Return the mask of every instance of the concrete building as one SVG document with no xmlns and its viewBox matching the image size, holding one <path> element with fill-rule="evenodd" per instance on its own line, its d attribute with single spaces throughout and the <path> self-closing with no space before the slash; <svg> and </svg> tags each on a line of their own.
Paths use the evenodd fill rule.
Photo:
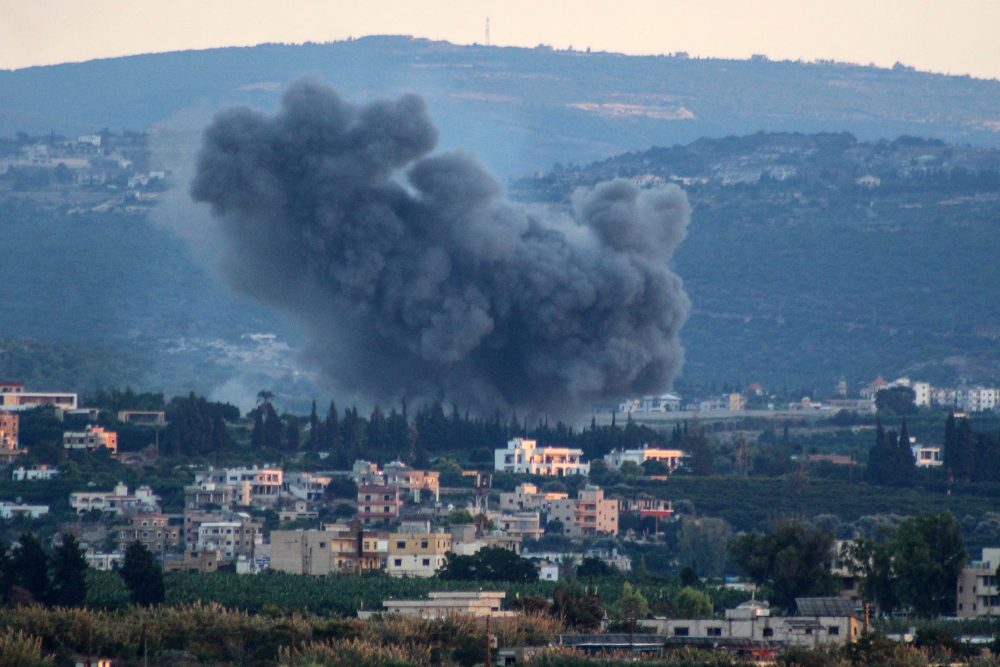
<svg viewBox="0 0 1000 667">
<path fill-rule="evenodd" d="M 932 388 L 930 384 L 931 383 L 918 381 L 911 384 L 915 394 L 915 405 L 918 407 L 929 407 L 932 403 Z"/>
<path fill-rule="evenodd" d="M 415 577 L 430 578 L 445 564 L 448 555 L 452 550 L 452 536 L 448 533 L 389 533 L 388 538 L 388 550 L 386 562 L 386 572 L 393 576 L 402 577 Z"/>
<path fill-rule="evenodd" d="M 161 555 L 168 551 L 177 551 L 181 545 L 181 527 L 172 523 L 167 515 L 160 513 L 139 513 L 129 517 L 128 522 L 116 528 L 117 532 L 118 550 L 123 554 L 132 542 L 139 542 L 148 548 L 152 553 Z"/>
<path fill-rule="evenodd" d="M 487 531 L 478 529 L 475 524 L 450 525 L 449 530 L 451 537 L 451 552 L 457 555 L 469 556 L 477 553 L 483 548 L 502 548 L 520 555 L 523 538 L 519 535 L 513 535 L 498 531 Z"/>
<path fill-rule="evenodd" d="M 660 519 L 667 519 L 673 516 L 672 501 L 668 500 L 651 498 L 638 498 L 623 501 L 623 505 L 621 511 L 639 514 L 638 515 L 643 518 L 648 517 L 654 517 Z"/>
<path fill-rule="evenodd" d="M 680 396 L 672 393 L 646 396 L 638 399 L 631 399 L 624 402 L 619 405 L 618 411 L 625 413 L 654 413 L 673 412 L 680 411 L 682 406 L 682 400 Z"/>
<path fill-rule="evenodd" d="M 51 406 L 65 410 L 75 410 L 78 406 L 77 402 L 78 398 L 76 393 L 60 392 L 28 392 L 20 391 L 0 392 L 0 408 L 9 411 L 16 411 L 45 406 Z"/>
<path fill-rule="evenodd" d="M 925 446 L 913 443 L 911 449 L 914 459 L 916 467 L 929 468 L 939 467 L 943 466 L 943 456 L 941 447 Z"/>
<path fill-rule="evenodd" d="M 21 466 L 12 471 L 12 481 L 46 481 L 54 479 L 58 476 L 60 471 L 56 468 L 52 468 L 47 465 L 43 464 L 42 465 L 32 466 L 28 468 Z"/>
<path fill-rule="evenodd" d="M 235 504 L 236 496 L 236 487 L 208 482 L 185 486 L 184 491 L 184 503 L 185 509 L 211 509 L 230 508 Z"/>
<path fill-rule="evenodd" d="M 117 411 L 117 420 L 120 422 L 140 426 L 160 427 L 166 425 L 165 411 L 131 410 Z"/>
<path fill-rule="evenodd" d="M 63 445 L 65 449 L 74 450 L 94 451 L 104 447 L 112 453 L 116 453 L 118 445 L 118 436 L 116 432 L 106 430 L 102 427 L 90 425 L 86 430 L 81 432 L 67 431 L 63 433 Z"/>
<path fill-rule="evenodd" d="M 734 609 L 726 610 L 724 619 L 676 619 L 658 618 L 643 621 L 644 625 L 656 627 L 656 633 L 670 638 L 711 639 L 740 639 L 771 642 L 801 646 L 813 646 L 839 644 L 856 641 L 863 631 L 863 621 L 856 616 L 853 603 L 841 597 L 825 598 L 797 598 L 798 615 L 783 617 L 771 616 L 768 604 L 753 600 L 745 602 Z"/>
<path fill-rule="evenodd" d="M 544 534 L 544 529 L 540 524 L 540 516 L 538 512 L 524 511 L 512 513 L 499 513 L 491 512 L 486 515 L 493 522 L 496 529 L 505 534 L 518 537 L 522 539 L 527 538 L 538 539 Z"/>
<path fill-rule="evenodd" d="M 117 570 L 124 564 L 124 554 L 120 552 L 107 553 L 94 551 L 87 551 L 84 556 L 88 566 L 89 567 L 99 571 Z"/>
<path fill-rule="evenodd" d="M 70 507 L 79 514 L 84 514 L 90 511 L 97 511 L 114 515 L 125 515 L 140 512 L 159 512 L 160 497 L 154 494 L 150 486 L 142 486 L 136 489 L 135 494 L 129 494 L 127 485 L 120 483 L 110 492 L 104 492 L 100 491 L 74 492 L 70 494 Z"/>
<path fill-rule="evenodd" d="M 436 501 L 440 500 L 440 472 L 411 469 L 399 460 L 385 465 L 383 470 L 384 484 L 387 486 L 400 488 L 415 502 L 421 502 L 422 493 Z"/>
<path fill-rule="evenodd" d="M 0 410 L 0 450 L 5 450 L 10 451 L 19 449 L 19 415 L 15 413 L 2 410 Z"/>
<path fill-rule="evenodd" d="M 262 543 L 262 533 L 260 525 L 250 520 L 249 516 L 244 516 L 234 520 L 203 522 L 198 525 L 198 538 L 194 551 L 217 551 L 225 562 L 241 558 L 253 559 L 257 549 Z"/>
<path fill-rule="evenodd" d="M 683 459 L 687 456 L 682 450 L 643 446 L 643 448 L 627 450 L 614 450 L 605 456 L 604 460 L 609 468 L 618 469 L 626 462 L 631 462 L 640 466 L 648 461 L 658 461 L 664 464 L 671 473 L 683 465 Z"/>
<path fill-rule="evenodd" d="M 506 593 L 499 591 L 483 591 L 467 592 L 449 591 L 447 592 L 429 592 L 428 599 L 418 600 L 387 600 L 383 602 L 384 613 L 433 619 L 444 618 L 455 615 L 470 615 L 476 617 L 508 617 L 517 615 L 517 612 L 501 610 L 501 604 Z M 359 618 L 369 618 L 378 612 L 359 612 Z"/>
<path fill-rule="evenodd" d="M 331 476 L 307 472 L 295 472 L 284 475 L 283 494 L 293 499 L 311 502 L 321 500 L 327 487 L 332 480 Z"/>
<path fill-rule="evenodd" d="M 236 504 L 244 507 L 255 506 L 270 507 L 277 503 L 281 496 L 284 480 L 284 472 L 280 467 L 255 467 L 218 469 L 211 468 L 195 474 L 195 484 L 211 483 L 233 487 Z"/>
<path fill-rule="evenodd" d="M 549 512 L 547 518 L 549 522 L 556 520 L 562 523 L 564 535 L 572 537 L 603 535 L 618 535 L 619 501 L 615 499 L 605 499 L 603 490 L 593 485 L 587 485 L 578 491 L 576 499 L 555 500 L 549 503 Z"/>
<path fill-rule="evenodd" d="M 271 569 L 294 574 L 304 574 L 324 576 L 333 573 L 357 574 L 378 571 L 384 567 L 385 553 L 379 550 L 378 534 L 364 532 L 357 521 L 347 525 L 325 526 L 323 530 L 273 530 L 270 537 Z"/>
<path fill-rule="evenodd" d="M 358 498 L 357 503 L 358 507 L 357 516 L 364 526 L 389 525 L 398 521 L 401 507 L 403 503 L 402 492 L 398 487 L 382 486 L 359 486 L 358 491 Z"/>
<path fill-rule="evenodd" d="M 546 510 L 550 501 L 568 499 L 568 492 L 540 492 L 535 484 L 523 483 L 516 487 L 513 492 L 500 492 L 499 497 L 500 509 L 505 512 L 514 512 L 526 510 Z"/>
<path fill-rule="evenodd" d="M 537 447 L 537 441 L 521 438 L 515 438 L 509 441 L 506 449 L 495 449 L 495 470 L 501 472 L 553 476 L 588 475 L 590 470 L 589 464 L 582 461 L 582 449 L 562 447 Z"/>
<path fill-rule="evenodd" d="M 20 517 L 25 517 L 33 519 L 41 517 L 49 512 L 49 505 L 34 505 L 21 503 L 19 500 L 14 501 L 0 500 L 0 519 L 10 519 Z"/>
<path fill-rule="evenodd" d="M 955 405 L 961 410 L 968 412 L 982 412 L 995 410 L 1000 403 L 1000 389 L 993 387 L 974 386 L 976 387 L 961 387 L 956 390 Z"/>
<path fill-rule="evenodd" d="M 971 562 L 961 570 L 957 583 L 957 606 L 956 615 L 960 618 L 969 618 L 995 616 L 1000 616 L 1000 589 L 998 585 L 997 570 L 1000 565 L 1000 548 L 983 548 L 980 560 Z"/>
<path fill-rule="evenodd" d="M 186 551 L 182 554 L 167 554 L 162 558 L 164 572 L 184 572 L 207 573 L 216 572 L 221 562 L 221 555 L 216 551 Z"/>
</svg>

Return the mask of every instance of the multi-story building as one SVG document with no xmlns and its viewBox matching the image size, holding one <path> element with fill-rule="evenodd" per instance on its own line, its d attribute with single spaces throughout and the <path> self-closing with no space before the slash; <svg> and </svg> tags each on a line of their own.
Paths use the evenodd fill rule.
<svg viewBox="0 0 1000 667">
<path fill-rule="evenodd" d="M 21 466 L 12 471 L 12 481 L 44 481 L 51 480 L 57 477 L 60 471 L 56 468 L 52 468 L 47 465 L 43 464 L 42 465 L 32 466 L 28 468 Z"/>
<path fill-rule="evenodd" d="M 969 412 L 982 412 L 995 410 L 1000 402 L 1000 389 L 993 387 L 988 387 L 977 386 L 973 387 L 962 387 L 956 390 L 956 406 L 961 410 Z"/>
<path fill-rule="evenodd" d="M 0 410 L 0 450 L 17 450 L 19 446 L 19 415 L 16 413 Z"/>
<path fill-rule="evenodd" d="M 165 572 L 185 572 L 208 573 L 217 571 L 221 560 L 219 553 L 215 551 L 186 551 L 182 554 L 166 554 L 163 559 L 163 567 Z"/>
<path fill-rule="evenodd" d="M 117 527 L 118 550 L 123 553 L 127 550 L 128 546 L 134 542 L 139 542 L 155 554 L 162 554 L 168 551 L 175 551 L 179 549 L 181 544 L 181 531 L 180 526 L 171 524 L 170 519 L 167 515 L 160 513 L 139 513 L 129 517 L 128 523 Z"/>
<path fill-rule="evenodd" d="M 184 487 L 184 505 L 186 509 L 215 509 L 232 507 L 235 501 L 236 488 L 232 486 L 207 482 Z"/>
<path fill-rule="evenodd" d="M 495 450 L 495 470 L 501 472 L 553 476 L 588 475 L 590 470 L 590 464 L 582 461 L 583 450 L 566 447 L 537 447 L 537 441 L 521 438 L 515 438 L 509 441 L 506 448 Z"/>
<path fill-rule="evenodd" d="M 383 470 L 384 482 L 386 486 L 399 488 L 415 502 L 420 502 L 422 493 L 428 493 L 435 501 L 439 500 L 440 488 L 440 472 L 412 469 L 400 461 L 395 461 L 385 465 Z"/>
<path fill-rule="evenodd" d="M 107 449 L 112 453 L 117 453 L 118 437 L 117 432 L 105 430 L 103 427 L 91 425 L 83 432 L 66 431 L 63 435 L 63 445 L 65 449 L 93 451 L 103 447 Z"/>
<path fill-rule="evenodd" d="M 914 402 L 917 407 L 929 407 L 932 402 L 932 386 L 927 382 L 917 381 L 912 384 L 912 389 L 914 390 L 915 398 Z"/>
<path fill-rule="evenodd" d="M 671 473 L 683 465 L 683 459 L 687 456 L 682 450 L 643 446 L 643 448 L 627 450 L 614 450 L 605 456 L 604 460 L 609 468 L 620 469 L 621 465 L 628 461 L 640 466 L 648 461 L 658 461 L 663 463 Z"/>
<path fill-rule="evenodd" d="M 489 517 L 496 529 L 505 534 L 518 537 L 522 539 L 527 538 L 537 539 L 544 534 L 544 529 L 540 524 L 540 516 L 538 512 L 525 511 L 512 513 L 488 513 Z"/>
<path fill-rule="evenodd" d="M 124 563 L 124 554 L 120 552 L 114 552 L 108 553 L 89 550 L 84 555 L 88 567 L 100 571 L 118 570 Z"/>
<path fill-rule="evenodd" d="M 235 502 L 241 506 L 258 505 L 268 507 L 277 503 L 281 496 L 284 480 L 284 473 L 281 468 L 271 467 L 255 467 L 247 468 L 210 469 L 195 474 L 195 484 L 211 483 L 233 487 Z"/>
<path fill-rule="evenodd" d="M 479 530 L 475 524 L 450 525 L 449 531 L 451 536 L 451 551 L 457 555 L 472 555 L 485 548 L 502 548 L 520 555 L 522 544 L 522 539 L 521 535 L 515 535 L 498 531 L 488 532 L 484 530 Z"/>
<path fill-rule="evenodd" d="M 52 406 L 64 410 L 75 410 L 78 406 L 76 393 L 60 392 L 29 392 L 23 391 L 23 385 L 21 391 L 0 392 L 0 408 L 9 411 L 18 411 L 43 406 Z"/>
<path fill-rule="evenodd" d="M 37 518 L 48 513 L 49 509 L 49 505 L 37 505 L 23 504 L 19 499 L 15 501 L 10 501 L 0 500 L 0 519 L 9 519 L 19 517 Z"/>
<path fill-rule="evenodd" d="M 558 521 L 562 523 L 564 534 L 571 537 L 618 534 L 619 504 L 618 499 L 605 499 L 603 490 L 593 485 L 587 485 L 579 490 L 575 499 L 556 500 L 549 503 L 548 521 Z"/>
<path fill-rule="evenodd" d="M 333 573 L 361 573 L 379 571 L 384 567 L 385 553 L 379 550 L 378 534 L 364 532 L 359 522 L 346 525 L 325 526 L 323 530 L 273 530 L 270 539 L 270 568 L 274 570 L 296 574 L 325 575 Z"/>
<path fill-rule="evenodd" d="M 387 600 L 383 602 L 384 611 L 380 613 L 407 616 L 416 616 L 429 619 L 447 618 L 456 615 L 467 615 L 475 617 L 484 617 L 489 616 L 494 618 L 514 616 L 519 612 L 501 610 L 501 601 L 506 596 L 504 592 L 483 591 L 467 592 L 449 591 L 447 592 L 429 592 L 428 599 L 418 600 Z M 359 618 L 367 618 L 377 612 L 359 612 Z"/>
<path fill-rule="evenodd" d="M 997 571 L 1000 564 L 1000 548 L 984 548 L 980 560 L 971 562 L 961 570 L 957 583 L 957 608 L 956 613 L 959 618 L 968 618 L 994 616 L 1000 616 L 1000 589 L 998 583 Z"/>
<path fill-rule="evenodd" d="M 641 518 L 650 517 L 654 517 L 660 519 L 665 519 L 669 518 L 673 515 L 672 502 L 668 500 L 652 498 L 637 498 L 624 500 L 622 511 L 638 514 Z"/>
<path fill-rule="evenodd" d="M 389 533 L 388 538 L 388 551 L 386 561 L 386 572 L 393 576 L 401 577 L 406 576 L 428 578 L 433 576 L 445 563 L 452 548 L 452 538 L 450 533 Z"/>
<path fill-rule="evenodd" d="M 514 488 L 514 492 L 501 492 L 499 498 L 500 509 L 505 512 L 514 512 L 526 510 L 546 510 L 550 501 L 568 499 L 568 492 L 540 492 L 535 484 L 523 483 Z"/>
<path fill-rule="evenodd" d="M 203 522 L 198 525 L 198 538 L 193 551 L 218 551 L 222 560 L 231 561 L 240 558 L 253 559 L 262 542 L 262 533 L 260 524 L 251 521 L 249 516 L 244 515 L 232 520 Z"/>
<path fill-rule="evenodd" d="M 107 514 L 120 515 L 132 514 L 138 512 L 159 512 L 160 497 L 154 494 L 150 486 L 142 486 L 137 488 L 134 494 L 129 494 L 127 485 L 119 483 L 112 492 L 93 491 L 81 492 L 74 492 L 70 494 L 70 507 L 79 514 L 84 514 L 90 511 L 99 511 Z"/>
<path fill-rule="evenodd" d="M 358 507 L 357 516 L 365 526 L 388 525 L 397 521 L 399 517 L 400 509 L 403 503 L 401 489 L 397 487 L 383 486 L 365 486 L 358 487 Z"/>
<path fill-rule="evenodd" d="M 330 476 L 307 472 L 295 472 L 284 475 L 283 494 L 297 500 L 312 501 L 320 500 L 323 496 L 327 487 L 332 480 Z"/>
<path fill-rule="evenodd" d="M 682 406 L 682 400 L 680 396 L 672 393 L 647 396 L 641 398 L 628 400 L 620 404 L 618 410 L 625 413 L 650 413 L 673 412 L 680 411 Z"/>
</svg>

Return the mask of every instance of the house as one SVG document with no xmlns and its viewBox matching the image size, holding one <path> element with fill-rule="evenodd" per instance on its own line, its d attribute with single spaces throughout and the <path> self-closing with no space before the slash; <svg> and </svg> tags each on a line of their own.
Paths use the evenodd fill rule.
<svg viewBox="0 0 1000 667">
<path fill-rule="evenodd" d="M 160 513 L 142 513 L 131 515 L 126 524 L 117 527 L 118 550 L 124 553 L 132 542 L 139 542 L 154 554 L 161 554 L 179 549 L 181 542 L 181 526 L 172 523 L 167 515 Z"/>
<path fill-rule="evenodd" d="M 102 427 L 90 425 L 86 430 L 81 432 L 67 431 L 63 433 L 63 445 L 65 449 L 74 450 L 94 451 L 102 447 L 107 449 L 112 453 L 116 453 L 118 445 L 118 436 L 116 432 L 106 430 Z"/>
<path fill-rule="evenodd" d="M 318 519 L 318 512 L 314 510 L 310 510 L 307 502 L 302 500 L 296 500 L 291 505 L 291 509 L 283 509 L 278 511 L 278 518 L 280 522 Z"/>
<path fill-rule="evenodd" d="M 9 411 L 18 411 L 43 406 L 50 406 L 65 410 L 76 410 L 78 398 L 76 393 L 60 392 L 25 392 L 23 388 L 19 391 L 0 392 L 0 408 Z"/>
<path fill-rule="evenodd" d="M 285 473 L 283 487 L 283 494 L 297 500 L 310 501 L 317 501 L 322 499 L 326 489 L 332 480 L 331 476 L 307 472 Z"/>
<path fill-rule="evenodd" d="M 386 486 L 401 488 L 406 495 L 412 498 L 414 502 L 420 502 L 422 492 L 426 493 L 436 501 L 440 501 L 440 472 L 411 469 L 406 464 L 398 461 L 385 464 L 383 471 Z"/>
<path fill-rule="evenodd" d="M 124 410 L 117 412 L 117 420 L 120 422 L 140 426 L 148 426 L 157 427 L 166 425 L 165 411 L 137 410 Z"/>
<path fill-rule="evenodd" d="M 49 505 L 31 505 L 22 503 L 19 499 L 15 501 L 8 501 L 0 500 L 0 519 L 8 519 L 20 517 L 25 517 L 33 519 L 39 518 L 49 512 Z"/>
<path fill-rule="evenodd" d="M 430 533 L 389 533 L 388 538 L 388 550 L 386 564 L 386 572 L 393 576 L 401 577 L 405 576 L 427 578 L 432 577 L 445 563 L 448 555 L 452 550 L 452 536 L 448 533 Z"/>
<path fill-rule="evenodd" d="M 184 486 L 184 505 L 186 509 L 213 508 L 226 508 L 234 506 L 236 491 L 235 487 L 211 482 L 203 482 L 199 484 Z"/>
<path fill-rule="evenodd" d="M 525 510 L 537 510 L 546 509 L 551 501 L 569 498 L 567 492 L 539 492 L 538 487 L 530 483 L 523 483 L 514 488 L 514 492 L 501 492 L 499 496 L 499 503 L 501 511 L 510 512 Z"/>
<path fill-rule="evenodd" d="M 943 460 L 942 449 L 938 447 L 920 445 L 916 443 L 914 437 L 910 441 L 914 441 L 911 445 L 911 450 L 916 466 L 923 468 L 931 468 L 943 466 Z"/>
<path fill-rule="evenodd" d="M 724 619 L 676 619 L 658 618 L 643 621 L 644 625 L 655 627 L 656 633 L 677 640 L 671 643 L 682 644 L 687 641 L 704 639 L 721 640 L 737 639 L 806 646 L 840 644 L 855 641 L 862 635 L 863 621 L 856 616 L 854 603 L 841 597 L 799 598 L 795 601 L 799 612 L 793 616 L 771 616 L 768 604 L 752 599 L 726 611 Z"/>
<path fill-rule="evenodd" d="M 1000 548 L 983 548 L 980 560 L 971 562 L 961 570 L 957 583 L 957 606 L 956 615 L 960 618 L 990 617 L 1000 615 L 1000 589 L 997 575 L 1000 564 Z"/>
<path fill-rule="evenodd" d="M 551 476 L 588 475 L 590 470 L 590 464 L 582 461 L 583 450 L 566 447 L 537 447 L 537 441 L 521 438 L 515 438 L 509 441 L 506 448 L 495 450 L 495 471 L 502 472 Z"/>
<path fill-rule="evenodd" d="M 650 517 L 654 517 L 660 519 L 665 519 L 670 518 L 673 514 L 672 501 L 668 500 L 652 498 L 638 498 L 624 500 L 621 511 L 638 514 L 641 518 Z"/>
<path fill-rule="evenodd" d="M 562 522 L 564 535 L 572 537 L 603 535 L 618 535 L 619 501 L 615 499 L 605 499 L 604 492 L 600 487 L 588 484 L 577 492 L 577 499 L 552 500 L 549 504 L 548 522 L 557 521 Z"/>
<path fill-rule="evenodd" d="M 104 513 L 120 515 L 142 512 L 158 512 L 161 498 L 154 494 L 150 486 L 142 486 L 137 488 L 134 495 L 129 494 L 127 485 L 120 483 L 111 492 L 96 491 L 76 492 L 70 493 L 70 507 L 79 514 L 84 514 L 91 511 L 99 511 Z"/>
<path fill-rule="evenodd" d="M 682 400 L 680 396 L 672 393 L 647 396 L 637 399 L 629 399 L 619 405 L 618 411 L 628 414 L 631 413 L 652 413 L 673 412 L 680 411 L 682 406 Z"/>
<path fill-rule="evenodd" d="M 208 573 L 217 571 L 222 558 L 218 551 L 186 551 L 182 554 L 166 554 L 163 558 L 163 568 L 165 572 L 187 572 Z"/>
<path fill-rule="evenodd" d="M 94 551 L 87 551 L 84 556 L 88 567 L 101 571 L 117 570 L 124 564 L 124 553 L 120 552 L 107 553 Z"/>
<path fill-rule="evenodd" d="M 488 512 L 487 517 L 501 533 L 522 538 L 540 538 L 544 533 L 544 529 L 540 524 L 540 516 L 538 512 L 523 511 L 525 512 L 505 513 Z"/>
<path fill-rule="evenodd" d="M 558 563 L 546 560 L 539 560 L 535 562 L 535 566 L 538 571 L 538 577 L 540 581 L 548 581 L 557 582 L 559 579 L 559 567 Z"/>
<path fill-rule="evenodd" d="M 520 555 L 522 543 L 522 537 L 501 532 L 489 532 L 478 529 L 475 524 L 451 525 L 449 529 L 452 543 L 451 552 L 457 555 L 472 555 L 485 548 L 502 548 Z"/>
<path fill-rule="evenodd" d="M 17 450 L 19 446 L 19 416 L 17 413 L 0 410 L 0 450 L 6 450 L 8 451 Z"/>
<path fill-rule="evenodd" d="M 427 599 L 419 600 L 387 600 L 383 602 L 384 613 L 419 617 L 429 619 L 446 618 L 455 615 L 470 615 L 476 617 L 509 617 L 516 616 L 518 612 L 502 610 L 501 605 L 505 593 L 501 591 L 477 591 L 471 592 L 442 591 L 438 592 L 430 592 Z M 358 612 L 359 618 L 371 618 L 376 612 Z"/>
<path fill-rule="evenodd" d="M 12 471 L 12 481 L 45 481 L 54 479 L 60 474 L 58 468 L 51 468 L 47 465 L 43 465 L 32 466 L 28 468 L 21 466 Z"/>
<path fill-rule="evenodd" d="M 358 486 L 357 506 L 358 504 L 357 516 L 365 526 L 388 525 L 397 521 L 399 517 L 400 509 L 403 503 L 402 498 L 402 491 L 398 487 L 382 486 L 366 486 Z"/>
<path fill-rule="evenodd" d="M 631 462 L 640 466 L 648 461 L 658 461 L 664 464 L 671 473 L 683 465 L 683 459 L 688 455 L 681 450 L 652 447 L 645 445 L 641 448 L 628 450 L 614 450 L 605 456 L 604 460 L 609 468 L 618 469 L 626 462 Z"/>
<path fill-rule="evenodd" d="M 262 544 L 262 533 L 260 524 L 254 522 L 246 515 L 238 515 L 234 519 L 222 521 L 209 521 L 198 524 L 198 538 L 194 550 L 201 551 L 217 551 L 223 560 L 230 561 L 240 558 L 254 558 L 256 549 Z"/>
</svg>

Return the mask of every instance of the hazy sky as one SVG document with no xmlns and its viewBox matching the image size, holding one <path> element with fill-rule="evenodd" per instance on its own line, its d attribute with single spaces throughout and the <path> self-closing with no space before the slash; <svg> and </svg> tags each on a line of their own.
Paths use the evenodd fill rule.
<svg viewBox="0 0 1000 667">
<path fill-rule="evenodd" d="M 573 47 L 641 54 L 687 51 L 690 55 L 744 58 L 759 52 L 775 59 L 829 59 L 891 66 L 897 60 L 924 70 L 1000 78 L 1000 0 L 420 0 L 283 0 L 0 0 L 0 69 L 130 54 L 270 42 L 327 41 L 372 34 L 409 34 L 464 43 L 483 42 L 485 18 L 490 17 L 493 44 L 502 45 Z"/>
</svg>

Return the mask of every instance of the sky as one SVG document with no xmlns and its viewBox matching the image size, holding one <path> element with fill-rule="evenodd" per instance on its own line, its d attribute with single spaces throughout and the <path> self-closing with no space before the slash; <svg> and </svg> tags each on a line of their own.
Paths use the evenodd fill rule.
<svg viewBox="0 0 1000 667">
<path fill-rule="evenodd" d="M 898 61 L 921 70 L 1000 79 L 1000 0 L 421 0 L 281 0 L 0 0 L 0 70 L 132 54 L 276 42 L 291 43 L 331 41 L 374 34 L 406 34 L 467 44 L 484 42 L 486 17 L 490 18 L 493 45 L 573 47 L 636 54 L 656 54 L 687 51 L 691 56 L 741 58 L 760 53 L 774 59 L 828 59 L 889 67 Z"/>
</svg>

